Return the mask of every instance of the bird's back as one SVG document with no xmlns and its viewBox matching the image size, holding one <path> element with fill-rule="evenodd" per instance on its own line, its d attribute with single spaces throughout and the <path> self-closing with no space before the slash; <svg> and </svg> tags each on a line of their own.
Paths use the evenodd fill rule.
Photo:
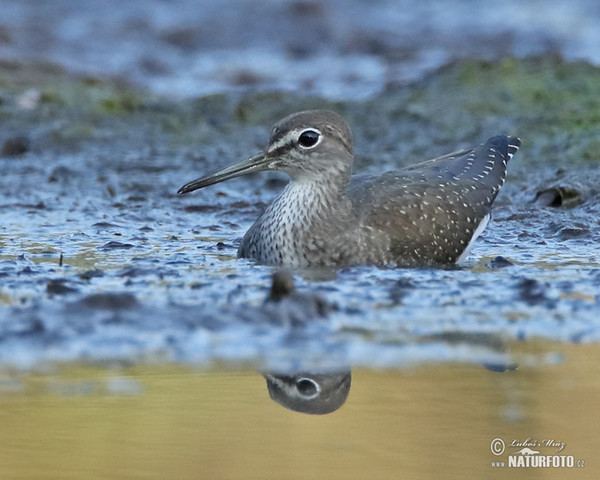
<svg viewBox="0 0 600 480">
<path fill-rule="evenodd" d="M 451 264 L 457 261 L 470 244 L 479 227 L 489 214 L 493 202 L 505 180 L 507 163 L 521 145 L 517 137 L 496 136 L 477 147 L 460 151 L 378 176 L 355 177 L 348 192 L 361 229 L 373 239 L 370 243 L 382 245 L 382 252 L 387 252 L 377 263 L 393 263 L 406 266 Z"/>
</svg>

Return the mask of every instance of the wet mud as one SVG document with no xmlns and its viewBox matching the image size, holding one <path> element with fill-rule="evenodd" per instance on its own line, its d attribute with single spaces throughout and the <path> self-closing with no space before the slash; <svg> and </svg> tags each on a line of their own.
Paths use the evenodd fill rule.
<svg viewBox="0 0 600 480">
<path fill-rule="evenodd" d="M 213 94 L 180 101 L 117 82 L 73 74 L 55 65 L 4 61 L 0 66 L 0 171 L 0 362 L 25 369 L 45 361 L 160 361 L 208 364 L 217 361 L 250 363 L 260 368 L 305 363 L 324 365 L 398 366 L 413 362 L 464 361 L 490 365 L 509 363 L 510 343 L 537 338 L 571 342 L 595 342 L 600 339 L 599 176 L 600 69 L 587 63 L 568 61 L 552 56 L 494 61 L 469 59 L 453 62 L 408 85 L 390 85 L 368 100 L 337 100 L 278 92 Z M 286 182 L 276 173 L 248 176 L 183 197 L 175 194 L 182 184 L 218 167 L 258 152 L 266 144 L 272 123 L 289 112 L 315 107 L 333 109 L 346 116 L 354 131 L 356 150 L 355 171 L 374 172 L 409 164 L 479 142 L 497 133 L 518 134 L 524 145 L 511 162 L 506 185 L 498 197 L 491 222 L 464 265 L 454 269 L 384 269 L 356 267 L 332 271 L 292 271 L 300 301 L 277 308 L 268 302 L 274 269 L 235 258 L 241 235 Z M 280 284 L 271 295 L 283 296 Z"/>
</svg>

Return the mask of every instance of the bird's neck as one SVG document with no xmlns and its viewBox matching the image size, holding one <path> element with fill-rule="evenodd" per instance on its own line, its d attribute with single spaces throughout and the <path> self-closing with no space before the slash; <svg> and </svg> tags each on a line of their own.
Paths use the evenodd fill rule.
<svg viewBox="0 0 600 480">
<path fill-rule="evenodd" d="M 346 201 L 347 182 L 334 183 L 329 181 L 319 179 L 303 180 L 292 180 L 267 209 L 297 225 L 296 228 L 307 231 L 311 229 L 315 221 L 321 222 L 334 212 L 340 212 Z"/>
<path fill-rule="evenodd" d="M 254 258 L 262 263 L 285 265 L 293 267 L 300 267 L 308 265 L 312 251 L 319 250 L 335 240 L 339 230 L 347 225 L 343 218 L 350 219 L 351 205 L 346 196 L 346 181 L 336 185 L 328 181 L 295 179 L 289 183 L 283 191 L 268 207 L 246 234 L 238 252 L 238 256 Z"/>
</svg>

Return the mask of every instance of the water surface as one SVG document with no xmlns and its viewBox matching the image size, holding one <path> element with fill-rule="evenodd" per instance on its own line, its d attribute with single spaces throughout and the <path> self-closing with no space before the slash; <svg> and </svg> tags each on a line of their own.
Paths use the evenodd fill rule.
<svg viewBox="0 0 600 480">
<path fill-rule="evenodd" d="M 370 478 L 466 478 L 597 478 L 598 422 L 597 407 L 600 396 L 598 349 L 592 346 L 521 344 L 515 348 L 523 362 L 518 370 L 500 374 L 468 364 L 424 366 L 397 370 L 354 370 L 352 390 L 344 407 L 328 416 L 304 415 L 281 408 L 269 399 L 262 376 L 252 371 L 190 370 L 172 366 L 99 370 L 95 368 L 72 366 L 65 369 L 28 374 L 4 373 L 0 377 L 0 475 L 4 478 L 197 478 L 360 478 L 368 471 Z M 556 446 L 536 448 L 544 455 L 572 455 L 577 465 L 570 469 L 492 467 L 492 462 L 508 461 L 508 455 L 521 449 L 508 446 L 514 441 L 553 441 Z M 506 444 L 506 453 L 495 457 L 490 450 L 492 440 L 502 438 Z M 546 358 L 542 363 L 525 359 Z"/>
</svg>

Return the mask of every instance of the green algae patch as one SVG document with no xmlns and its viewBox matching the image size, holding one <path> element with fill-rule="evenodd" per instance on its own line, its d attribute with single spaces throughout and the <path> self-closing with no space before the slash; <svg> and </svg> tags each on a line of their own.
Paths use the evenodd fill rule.
<svg viewBox="0 0 600 480">
<path fill-rule="evenodd" d="M 585 62 L 569 62 L 553 57 L 542 57 L 521 60 L 507 59 L 496 62 L 469 60 L 457 62 L 440 69 L 424 81 L 412 88 L 407 107 L 408 111 L 425 117 L 435 124 L 440 131 L 449 133 L 444 136 L 471 139 L 501 133 L 517 134 L 523 141 L 523 154 L 520 161 L 530 163 L 542 162 L 558 165 L 597 162 L 600 158 L 600 69 Z"/>
<path fill-rule="evenodd" d="M 132 113 L 141 108 L 144 102 L 148 101 L 148 94 L 115 80 L 80 76 L 68 72 L 59 66 L 51 64 L 8 62 L 0 62 L 0 95 L 4 98 L 11 97 L 17 105 L 24 109 L 62 107 L 84 111 L 89 110 L 110 113 Z M 23 96 L 25 92 L 31 97 L 29 101 Z"/>
<path fill-rule="evenodd" d="M 104 98 L 103 98 L 98 102 L 101 109 L 105 110 L 107 113 L 116 114 L 123 114 L 121 115 L 132 113 L 140 109 L 142 103 L 140 98 L 128 91 L 121 91 L 117 90 L 112 92 Z"/>
<path fill-rule="evenodd" d="M 518 135 L 523 141 L 519 165 L 543 164 L 557 167 L 574 164 L 593 165 L 600 160 L 600 68 L 585 62 L 568 62 L 553 56 L 523 59 L 509 58 L 497 61 L 463 60 L 451 63 L 433 72 L 423 80 L 409 85 L 391 85 L 377 97 L 364 101 L 333 101 L 281 92 L 246 94 L 238 103 L 233 112 L 232 120 L 245 124 L 269 127 L 283 116 L 302 109 L 323 108 L 338 111 L 347 118 L 354 132 L 358 168 L 386 161 L 407 164 L 447 152 L 451 149 L 479 143 L 496 134 Z"/>
<path fill-rule="evenodd" d="M 0 116 L 4 129 L 2 141 L 24 135 L 29 138 L 33 150 L 40 150 L 40 144 L 70 149 L 79 147 L 82 143 L 120 139 L 134 151 L 147 144 L 165 144 L 173 148 L 198 148 L 244 144 L 251 150 L 265 142 L 272 124 L 289 113 L 314 108 L 335 110 L 344 115 L 352 126 L 357 152 L 357 168 L 387 162 L 406 164 L 482 141 L 499 133 L 518 135 L 523 142 L 519 165 L 543 164 L 561 167 L 575 164 L 595 165 L 600 159 L 600 68 L 584 62 L 568 62 L 552 56 L 524 59 L 509 58 L 497 61 L 463 60 L 451 63 L 433 72 L 421 81 L 408 85 L 390 85 L 377 97 L 367 100 L 336 101 L 281 91 L 208 95 L 192 99 L 178 100 L 161 97 L 119 81 L 74 75 L 55 65 L 11 62 L 0 62 Z"/>
</svg>

